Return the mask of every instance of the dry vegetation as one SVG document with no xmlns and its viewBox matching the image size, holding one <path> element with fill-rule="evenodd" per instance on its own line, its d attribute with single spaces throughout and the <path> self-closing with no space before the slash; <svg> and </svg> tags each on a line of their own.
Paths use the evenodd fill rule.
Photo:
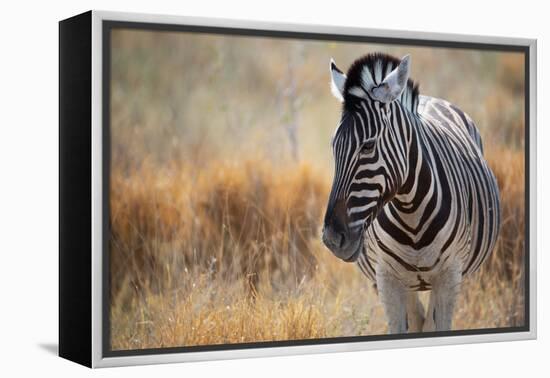
<svg viewBox="0 0 550 378">
<path fill-rule="evenodd" d="M 383 311 L 370 284 L 355 267 L 338 260 L 319 243 L 320 222 L 329 185 L 323 176 L 305 164 L 278 168 L 257 160 L 243 165 L 218 164 L 193 172 L 193 167 L 175 166 L 159 170 L 146 164 L 139 169 L 125 174 L 114 171 L 112 186 L 112 240 L 111 244 L 112 292 L 112 337 L 114 349 L 123 349 L 347 336 L 385 333 Z M 503 226 L 497 248 L 480 272 L 469 278 L 460 297 L 455 318 L 456 329 L 516 326 L 523 324 L 523 160 L 520 153 L 503 150 L 488 156 L 499 181 L 503 205 Z"/>
<path fill-rule="evenodd" d="M 326 50 L 345 66 L 362 50 L 371 51 L 376 48 L 351 44 L 336 47 L 315 42 L 303 48 L 278 41 L 260 42 L 269 47 L 260 70 L 255 52 L 260 46 L 251 39 L 241 39 L 238 44 L 204 37 L 200 45 L 173 33 L 160 34 L 122 32 L 115 34 L 113 56 L 110 277 L 111 283 L 111 343 L 114 350 L 379 334 L 386 332 L 385 318 L 375 290 L 354 265 L 338 261 L 320 242 L 321 222 L 331 182 L 329 139 L 340 110 L 327 89 Z M 423 92 L 443 97 L 460 104 L 478 123 L 484 137 L 486 156 L 497 177 L 501 193 L 503 224 L 495 251 L 479 272 L 468 278 L 461 293 L 454 321 L 455 330 L 523 325 L 524 189 L 522 74 L 523 62 L 514 56 L 415 48 L 384 48 L 398 55 L 413 52 L 413 76 L 419 79 Z M 299 162 L 291 159 L 285 129 L 292 123 L 299 123 Z M 472 86 L 463 85 L 465 73 L 472 77 Z"/>
</svg>

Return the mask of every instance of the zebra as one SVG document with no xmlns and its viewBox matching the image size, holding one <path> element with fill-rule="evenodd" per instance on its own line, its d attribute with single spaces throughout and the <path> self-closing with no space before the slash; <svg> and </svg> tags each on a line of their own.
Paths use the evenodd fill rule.
<svg viewBox="0 0 550 378">
<path fill-rule="evenodd" d="M 484 157 L 482 141 L 477 127 L 467 114 L 448 101 L 419 94 L 419 87 L 409 76 L 411 57 L 407 55 L 401 59 L 383 53 L 370 53 L 356 60 L 345 74 L 330 60 L 331 92 L 342 104 L 341 119 L 332 138 L 332 149 L 335 166 L 334 177 L 324 219 L 322 240 L 335 256 L 346 262 L 355 262 L 366 276 L 373 281 L 386 315 L 389 333 L 451 331 L 454 308 L 464 277 L 476 271 L 494 248 L 500 227 L 499 191 L 496 179 Z M 418 291 L 431 290 L 427 312 L 419 300 Z"/>
</svg>

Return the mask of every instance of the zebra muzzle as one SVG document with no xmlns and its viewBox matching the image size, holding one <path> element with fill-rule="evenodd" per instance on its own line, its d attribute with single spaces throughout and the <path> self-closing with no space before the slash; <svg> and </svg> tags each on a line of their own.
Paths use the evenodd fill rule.
<svg viewBox="0 0 550 378">
<path fill-rule="evenodd" d="M 337 257 L 347 262 L 355 261 L 359 255 L 362 245 L 362 233 L 336 230 L 336 229 L 330 226 L 324 226 L 322 239 L 324 244 Z"/>
</svg>

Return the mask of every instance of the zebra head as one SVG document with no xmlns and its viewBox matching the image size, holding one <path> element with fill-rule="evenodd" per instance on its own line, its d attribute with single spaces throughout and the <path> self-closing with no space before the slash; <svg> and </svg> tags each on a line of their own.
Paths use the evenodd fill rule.
<svg viewBox="0 0 550 378">
<path fill-rule="evenodd" d="M 404 133 L 395 114 L 398 110 L 394 103 L 402 94 L 407 85 L 412 85 L 412 81 L 408 80 L 410 59 L 408 55 L 400 60 L 383 54 L 370 54 L 359 59 L 351 66 L 346 75 L 336 67 L 335 63 L 331 60 L 330 67 L 332 92 L 343 104 L 341 119 L 332 141 L 332 147 L 335 165 L 335 173 L 324 221 L 323 242 L 336 256 L 347 262 L 355 261 L 359 256 L 363 247 L 363 236 L 365 231 L 376 218 L 384 205 L 393 198 L 404 180 L 407 164 L 408 147 L 403 137 Z"/>
</svg>

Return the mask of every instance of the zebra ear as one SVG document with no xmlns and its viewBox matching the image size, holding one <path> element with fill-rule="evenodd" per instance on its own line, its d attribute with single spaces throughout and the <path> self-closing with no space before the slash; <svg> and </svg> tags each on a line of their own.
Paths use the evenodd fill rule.
<svg viewBox="0 0 550 378">
<path fill-rule="evenodd" d="M 388 74 L 381 84 L 375 87 L 371 90 L 371 94 L 374 99 L 384 103 L 388 103 L 393 101 L 401 95 L 406 86 L 409 75 L 410 61 L 410 56 L 406 54 L 402 59 L 398 66 L 393 71 Z"/>
<path fill-rule="evenodd" d="M 331 58 L 330 64 L 331 82 L 331 89 L 332 93 L 339 101 L 344 102 L 344 95 L 343 97 L 345 82 L 347 77 L 341 70 L 337 68 L 333 59 Z"/>
</svg>

